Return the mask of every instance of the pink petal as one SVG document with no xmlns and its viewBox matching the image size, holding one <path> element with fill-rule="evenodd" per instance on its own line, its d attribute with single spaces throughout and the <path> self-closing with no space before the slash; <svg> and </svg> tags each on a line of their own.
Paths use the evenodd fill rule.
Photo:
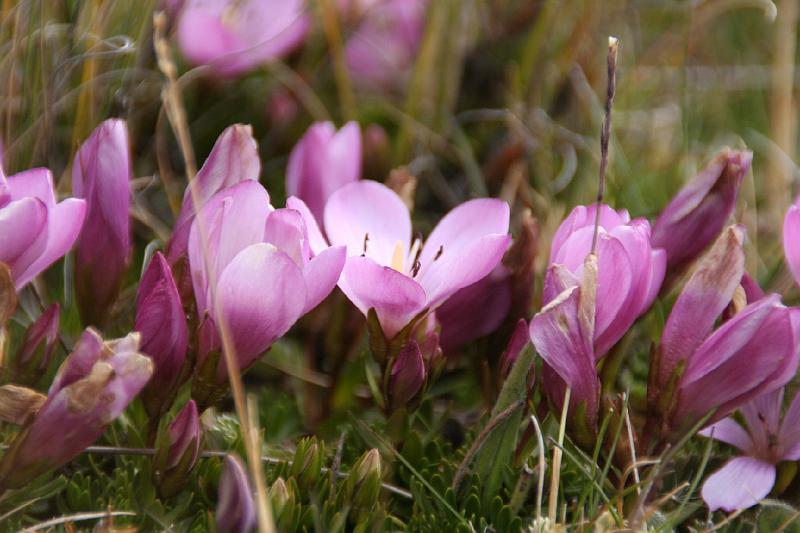
<svg viewBox="0 0 800 533">
<path fill-rule="evenodd" d="M 0 209 L 0 261 L 6 262 L 10 266 L 17 288 L 21 288 L 26 280 L 22 279 L 22 275 L 36 257 L 41 254 L 46 244 L 47 237 L 46 232 L 48 212 L 45 204 L 37 198 L 29 197 L 11 202 L 4 207 Z"/>
<path fill-rule="evenodd" d="M 216 323 L 220 328 L 228 327 L 236 349 L 236 357 L 242 370 L 248 368 L 256 359 L 291 327 L 301 315 L 306 299 L 305 283 L 301 271 L 289 257 L 271 244 L 259 243 L 247 247 L 232 259 L 220 276 L 216 296 Z"/>
<path fill-rule="evenodd" d="M 426 300 L 425 290 L 411 278 L 389 267 L 384 267 L 367 257 L 347 257 L 339 282 L 339 287 L 356 307 L 366 315 L 371 308 L 375 309 L 382 328 L 387 337 L 391 338 L 397 333 L 425 308 Z"/>
<path fill-rule="evenodd" d="M 51 207 L 56 203 L 52 173 L 46 168 L 35 168 L 29 170 L 23 171 L 7 178 L 7 187 L 12 201 L 28 197 L 35 197 L 42 201 L 46 206 Z"/>
<path fill-rule="evenodd" d="M 776 471 L 774 466 L 751 457 L 736 457 L 728 462 L 719 470 L 706 479 L 702 489 L 702 496 L 711 511 L 719 509 L 729 512 L 750 507 L 757 504 L 761 500 L 768 495 L 775 482 Z"/>
<path fill-rule="evenodd" d="M 233 258 L 249 245 L 263 241 L 265 222 L 271 208 L 267 192 L 257 181 L 245 180 L 214 195 L 198 214 L 193 223 L 188 245 L 188 252 L 195 295 L 200 315 L 207 310 L 210 302 L 210 284 L 214 282 Z"/>
<path fill-rule="evenodd" d="M 21 287 L 64 255 L 70 250 L 80 234 L 86 215 L 86 203 L 83 199 L 68 198 L 57 204 L 51 209 L 48 215 L 48 226 L 46 242 L 44 250 L 19 277 L 17 284 Z"/>
<path fill-rule="evenodd" d="M 779 435 L 779 441 L 784 451 L 782 460 L 800 460 L 800 393 L 796 393 L 791 403 L 784 416 Z"/>
<path fill-rule="evenodd" d="M 326 205 L 324 217 L 326 231 L 331 244 L 346 246 L 348 257 L 364 254 L 382 265 L 390 265 L 396 248 L 399 244 L 405 257 L 410 248 L 411 222 L 408 209 L 399 196 L 386 186 L 374 181 L 364 180 L 346 185 L 331 195 Z"/>
<path fill-rule="evenodd" d="M 336 246 L 327 248 L 308 262 L 303 270 L 303 276 L 305 280 L 307 291 L 306 300 L 303 310 L 303 315 L 320 304 L 331 292 L 338 282 L 346 261 L 346 250 L 344 246 Z"/>
<path fill-rule="evenodd" d="M 732 418 L 724 418 L 700 431 L 699 434 L 708 437 L 712 437 L 717 440 L 733 446 L 745 453 L 752 453 L 754 449 L 753 443 L 749 433 L 738 423 Z"/>
<path fill-rule="evenodd" d="M 673 307 L 663 331 L 660 348 L 661 354 L 658 372 L 658 383 L 661 388 L 665 386 L 678 362 L 689 357 L 712 330 L 714 323 L 731 300 L 744 272 L 744 256 L 742 245 L 744 234 L 740 228 L 731 225 L 720 237 L 706 256 L 702 259 L 682 290 Z"/>
<path fill-rule="evenodd" d="M 306 237 L 306 230 L 302 215 L 296 210 L 284 208 L 275 210 L 269 214 L 266 221 L 263 241 L 274 245 L 293 259 L 301 270 L 311 255 Z"/>
<path fill-rule="evenodd" d="M 785 217 L 783 228 L 783 244 L 786 261 L 788 266 L 794 277 L 796 283 L 800 284 L 800 202 L 800 197 L 795 202 L 789 209 Z"/>
<path fill-rule="evenodd" d="M 643 265 L 634 264 L 628 253 L 622 241 L 607 233 L 599 235 L 597 247 L 598 271 L 596 320 L 595 325 L 595 357 L 599 359 L 623 336 L 638 316 L 638 305 L 632 306 L 630 301 L 638 296 L 635 292 L 639 281 L 636 277 Z"/>
<path fill-rule="evenodd" d="M 783 388 L 779 388 L 773 391 L 757 396 L 750 401 L 742 405 L 739 409 L 748 428 L 756 449 L 768 456 L 771 438 L 779 434 L 783 399 Z"/>
<path fill-rule="evenodd" d="M 286 200 L 286 207 L 298 211 L 302 216 L 307 230 L 310 248 L 313 254 L 318 254 L 328 247 L 328 242 L 324 237 L 315 218 L 310 211 L 306 204 L 299 198 L 292 196 Z"/>
<path fill-rule="evenodd" d="M 181 209 L 168 248 L 167 257 L 171 264 L 186 254 L 191 224 L 197 211 L 217 192 L 245 180 L 258 180 L 261 168 L 257 145 L 250 126 L 236 124 L 225 129 L 219 137 L 200 170 L 186 188 Z"/>
<path fill-rule="evenodd" d="M 589 227 L 594 228 L 597 207 L 596 203 L 589 206 L 584 206 L 580 205 L 575 207 L 561 224 L 552 239 L 549 263 L 563 262 L 556 259 L 559 255 L 559 251 L 567 239 L 580 228 Z M 609 231 L 618 226 L 626 224 L 631 220 L 626 210 L 616 211 L 606 204 L 601 204 L 599 226 L 605 230 Z M 583 255 L 589 252 L 590 247 L 587 247 Z"/>
</svg>

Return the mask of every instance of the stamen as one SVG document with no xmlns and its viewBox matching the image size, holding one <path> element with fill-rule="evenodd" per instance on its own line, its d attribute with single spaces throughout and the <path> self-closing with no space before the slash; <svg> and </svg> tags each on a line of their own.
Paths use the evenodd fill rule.
<svg viewBox="0 0 800 533">
<path fill-rule="evenodd" d="M 409 253 L 409 257 L 412 261 L 412 263 L 416 262 L 421 252 L 421 238 L 417 237 L 412 244 Z"/>
<path fill-rule="evenodd" d="M 416 277 L 421 267 L 421 263 L 420 261 L 415 259 L 411 270 L 412 276 L 412 277 Z"/>
<path fill-rule="evenodd" d="M 402 242 L 398 241 L 395 244 L 395 245 L 390 266 L 399 272 L 403 272 L 404 262 L 404 250 Z"/>
<path fill-rule="evenodd" d="M 366 232 L 364 237 L 363 244 L 363 254 L 366 254 L 367 250 L 367 246 L 369 241 L 369 234 L 367 233 Z"/>
<path fill-rule="evenodd" d="M 441 256 L 443 253 L 443 245 L 440 245 L 440 246 L 433 260 L 434 261 L 438 260 Z"/>
</svg>

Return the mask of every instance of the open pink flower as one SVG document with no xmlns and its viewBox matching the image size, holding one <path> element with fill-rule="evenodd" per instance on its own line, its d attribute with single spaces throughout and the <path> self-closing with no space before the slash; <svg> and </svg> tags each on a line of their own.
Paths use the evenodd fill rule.
<svg viewBox="0 0 800 533">
<path fill-rule="evenodd" d="M 666 256 L 663 250 L 653 248 L 650 239 L 650 224 L 644 219 L 631 219 L 626 210 L 615 211 L 607 205 L 601 205 L 601 210 L 597 246 L 598 269 L 596 322 L 594 326 L 594 358 L 599 359 L 609 351 L 627 331 L 636 319 L 650 307 L 660 288 L 665 274 Z M 567 287 L 576 285 L 582 276 L 584 260 L 590 251 L 595 228 L 596 205 L 586 206 L 577 206 L 562 223 L 553 238 L 550 255 L 550 266 L 546 275 L 543 290 L 543 303 L 548 303 Z"/>
<path fill-rule="evenodd" d="M 302 42 L 310 26 L 310 19 L 304 13 L 304 0 L 186 0 L 177 25 L 177 37 L 182 51 L 189 61 L 195 64 L 209 64 L 220 74 L 230 76 L 241 74 L 286 55 Z"/>
<path fill-rule="evenodd" d="M 257 181 L 247 180 L 219 192 L 206 203 L 193 222 L 188 244 L 189 261 L 198 313 L 206 323 L 200 342 L 199 364 L 211 351 L 220 348 L 220 338 L 216 329 L 206 324 L 226 325 L 233 339 L 240 368 L 246 369 L 303 315 L 321 302 L 335 286 L 345 260 L 344 246 L 313 248 L 302 215 L 292 209 L 275 209 L 271 206 L 268 193 Z M 224 365 L 221 361 L 217 378 L 224 382 L 226 374 Z"/>
<path fill-rule="evenodd" d="M 410 215 L 407 207 L 396 193 L 380 183 L 364 180 L 345 185 L 331 196 L 325 207 L 325 229 L 332 244 L 346 246 L 348 257 L 338 285 L 348 298 L 365 314 L 374 308 L 386 338 L 393 337 L 423 311 L 435 309 L 457 291 L 485 277 L 500 261 L 512 238 L 508 234 L 509 206 L 501 200 L 485 198 L 465 202 L 448 213 L 433 230 L 423 246 L 419 238 L 413 241 Z M 325 244 L 307 207 L 298 198 L 290 198 L 286 204 L 305 214 L 312 250 Z"/>
<path fill-rule="evenodd" d="M 702 435 L 730 444 L 744 453 L 730 460 L 719 470 L 706 479 L 702 489 L 702 497 L 711 510 L 722 509 L 728 512 L 753 506 L 768 495 L 776 480 L 776 466 L 779 462 L 800 460 L 800 394 L 796 394 L 791 404 L 781 420 L 784 389 L 781 388 L 753 399 L 739 409 L 745 423 L 745 428 L 732 418 L 726 418 L 701 431 Z"/>
<path fill-rule="evenodd" d="M 80 233 L 86 214 L 86 201 L 79 199 L 69 198 L 57 204 L 52 175 L 48 169 L 36 168 L 7 177 L 0 168 L 0 261 L 9 265 L 16 289 L 20 290 L 36 276 L 65 254 L 70 249 Z"/>
</svg>

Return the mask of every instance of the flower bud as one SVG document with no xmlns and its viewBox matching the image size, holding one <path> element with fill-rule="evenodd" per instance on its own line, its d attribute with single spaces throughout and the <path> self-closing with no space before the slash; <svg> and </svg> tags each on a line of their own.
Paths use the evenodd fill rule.
<svg viewBox="0 0 800 533">
<path fill-rule="evenodd" d="M 48 368 L 58 337 L 58 332 L 60 312 L 60 307 L 59 303 L 54 303 L 43 312 L 27 329 L 20 348 L 17 353 L 14 363 L 14 382 L 24 384 L 35 384 Z"/>
<path fill-rule="evenodd" d="M 387 403 L 392 410 L 405 406 L 413 400 L 422 389 L 426 378 L 425 362 L 418 344 L 413 338 L 400 350 L 391 367 Z"/>
<path fill-rule="evenodd" d="M 162 497 L 170 497 L 176 494 L 183 488 L 191 471 L 194 467 L 199 456 L 202 433 L 197 407 L 193 400 L 189 400 L 169 426 L 165 438 L 161 438 L 157 448 L 157 454 L 154 460 L 154 480 Z"/>
<path fill-rule="evenodd" d="M 745 174 L 749 171 L 752 160 L 752 152 L 731 150 L 727 148 L 716 155 L 712 161 L 696 176 L 680 190 L 661 213 L 655 223 L 652 235 L 652 243 L 654 247 L 663 248 L 667 254 L 667 267 L 671 270 L 681 268 L 696 259 L 701 252 L 715 240 L 725 226 L 735 207 L 739 188 Z"/>
<path fill-rule="evenodd" d="M 379 496 L 381 481 L 381 458 L 378 450 L 374 448 L 364 454 L 354 465 L 342 489 L 345 500 L 342 504 L 349 504 L 362 509 L 370 509 L 376 502 Z"/>
<path fill-rule="evenodd" d="M 32 421 L 16 436 L 0 463 L 0 489 L 20 488 L 36 477 L 69 461 L 100 437 L 110 423 L 119 416 L 144 386 L 153 371 L 151 360 L 137 351 L 139 342 L 138 334 L 131 334 L 124 338 L 105 342 L 93 329 L 87 329 L 79 339 L 73 351 L 60 367 L 50 388 L 47 399 Z"/>
<path fill-rule="evenodd" d="M 143 398 L 146 410 L 151 418 L 156 417 L 169 409 L 180 384 L 180 376 L 185 364 L 188 340 L 188 327 L 181 300 L 168 263 L 161 253 L 157 252 L 151 260 L 140 282 L 136 305 L 135 330 L 139 332 L 142 340 L 141 351 L 153 359 L 154 374 L 143 394 Z"/>
<path fill-rule="evenodd" d="M 311 437 L 302 439 L 297 446 L 290 471 L 290 476 L 296 479 L 299 485 L 303 490 L 307 490 L 315 486 L 319 479 L 324 459 L 324 455 L 323 451 L 315 438 Z"/>
<path fill-rule="evenodd" d="M 506 348 L 501 356 L 498 371 L 499 380 L 504 381 L 520 353 L 525 349 L 529 341 L 528 329 L 528 325 L 525 319 L 520 319 L 517 324 L 509 340 Z"/>
<path fill-rule="evenodd" d="M 82 319 L 87 324 L 102 325 L 106 320 L 108 311 L 114 302 L 128 267 L 131 245 L 130 224 L 129 220 L 131 167 L 127 126 L 123 120 L 110 119 L 99 125 L 78 151 L 73 162 L 72 175 L 73 194 L 76 198 L 85 198 L 87 207 L 86 220 L 77 243 L 75 262 L 76 295 Z"/>
<path fill-rule="evenodd" d="M 256 516 L 253 495 L 244 467 L 240 459 L 234 455 L 226 455 L 219 484 L 218 499 L 216 514 L 216 525 L 218 533 L 249 533 L 256 527 Z"/>
</svg>

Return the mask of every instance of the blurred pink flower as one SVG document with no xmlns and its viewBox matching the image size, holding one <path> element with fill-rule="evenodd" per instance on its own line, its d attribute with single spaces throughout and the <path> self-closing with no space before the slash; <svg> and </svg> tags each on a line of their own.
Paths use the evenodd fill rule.
<svg viewBox="0 0 800 533">
<path fill-rule="evenodd" d="M 311 23 L 310 18 L 305 15 L 305 0 L 186 0 L 178 20 L 177 38 L 184 55 L 192 64 L 209 65 L 218 73 L 227 76 L 233 76 L 245 73 L 273 60 L 282 58 L 298 46 L 303 41 Z"/>
<path fill-rule="evenodd" d="M 227 455 L 224 461 L 219 483 L 217 508 L 216 513 L 216 529 L 218 533 L 250 533 L 257 524 L 256 513 L 252 490 L 244 466 L 238 456 L 232 455 Z"/>
<path fill-rule="evenodd" d="M 796 282 L 800 285 L 800 196 L 795 199 L 794 204 L 790 207 L 785 216 L 783 230 L 783 244 L 786 261 L 789 268 Z"/>
</svg>

